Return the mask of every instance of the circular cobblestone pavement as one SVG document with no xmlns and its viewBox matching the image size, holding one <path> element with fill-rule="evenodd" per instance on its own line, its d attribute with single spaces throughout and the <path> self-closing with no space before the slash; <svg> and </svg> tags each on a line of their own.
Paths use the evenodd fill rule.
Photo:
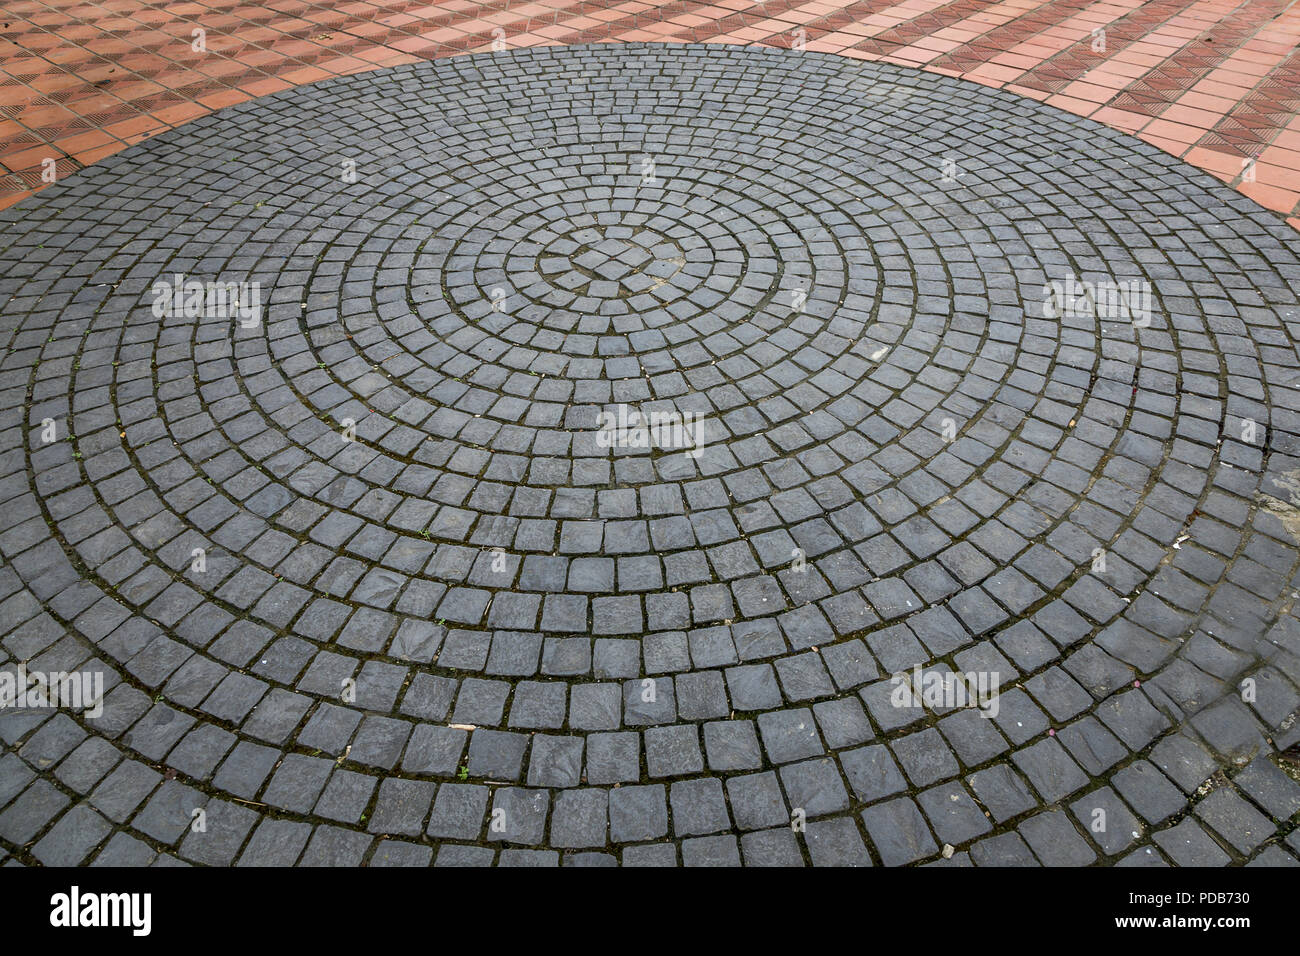
<svg viewBox="0 0 1300 956">
<path fill-rule="evenodd" d="M 140 144 L 0 214 L 3 320 L 0 618 L 5 671 L 104 673 L 103 715 L 34 707 L 0 710 L 0 854 L 22 863 L 877 863 L 1296 863 L 1300 794 L 1283 751 L 1299 742 L 1297 579 L 1300 242 L 1277 216 L 1140 141 L 1025 99 L 933 75 L 809 53 L 631 45 L 557 48 L 455 58 L 328 81 L 236 106 Z M 177 277 L 258 285 L 259 322 L 214 307 L 196 316 L 154 288 Z M 1044 289 L 1075 277 L 1100 289 L 1134 282 L 1151 293 L 1145 319 L 1052 306 Z M 602 414 L 622 408 L 698 425 L 697 442 L 607 447 Z M 897 673 L 989 680 L 987 707 L 903 693 Z"/>
</svg>

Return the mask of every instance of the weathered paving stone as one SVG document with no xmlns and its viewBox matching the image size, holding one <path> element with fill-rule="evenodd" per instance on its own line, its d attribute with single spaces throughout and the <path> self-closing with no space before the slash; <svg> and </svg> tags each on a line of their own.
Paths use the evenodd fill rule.
<svg viewBox="0 0 1300 956">
<path fill-rule="evenodd" d="M 496 792 L 491 812 L 488 839 L 535 846 L 542 841 L 549 808 L 549 798 L 546 790 L 526 790 L 518 788 L 502 788 Z"/>
<path fill-rule="evenodd" d="M 955 846 L 963 844 L 989 831 L 991 827 L 983 813 L 967 793 L 958 784 L 948 784 L 935 787 L 921 793 L 917 799 L 938 837 L 943 843 Z"/>
<path fill-rule="evenodd" d="M 260 823 L 240 855 L 236 866 L 293 866 L 304 849 L 312 829 L 308 824 L 286 820 L 265 819 Z"/>
<path fill-rule="evenodd" d="M 968 767 L 978 766 L 1006 751 L 1008 746 L 991 721 L 972 710 L 967 709 L 954 712 L 940 721 L 938 728 L 961 762 Z"/>
<path fill-rule="evenodd" d="M 100 867 L 127 866 L 150 866 L 157 857 L 157 853 L 145 843 L 122 832 L 117 832 L 107 843 L 89 865 Z"/>
<path fill-rule="evenodd" d="M 71 808 L 32 849 L 33 856 L 48 866 L 74 866 L 83 862 L 94 847 L 108 836 L 112 829 L 112 824 L 86 805 L 82 804 Z"/>
<path fill-rule="evenodd" d="M 860 744 L 873 738 L 874 730 L 859 700 L 850 697 L 836 700 L 824 701 L 814 705 L 813 710 L 823 738 L 831 750 L 840 750 L 850 746 Z"/>
<path fill-rule="evenodd" d="M 1228 865 L 1232 858 L 1223 851 L 1194 819 L 1188 818 L 1171 828 L 1158 832 L 1154 836 L 1155 841 L 1166 854 L 1179 866 L 1193 866 L 1204 867 Z"/>
<path fill-rule="evenodd" d="M 358 866 L 363 862 L 365 853 L 373 839 L 369 836 L 333 826 L 321 825 L 314 831 L 308 844 L 298 862 L 299 866 L 334 867 Z"/>
<path fill-rule="evenodd" d="M 726 788 L 732 815 L 738 828 L 742 830 L 754 830 L 788 823 L 790 818 L 776 775 L 770 772 L 733 777 L 728 780 Z"/>
<path fill-rule="evenodd" d="M 970 852 L 971 858 L 976 866 L 1035 866 L 1040 865 L 1020 836 L 1013 832 L 1009 832 L 985 838 L 972 845 Z"/>
<path fill-rule="evenodd" d="M 640 766 L 641 736 L 632 732 L 603 734 L 592 734 L 587 738 L 586 775 L 588 783 L 597 784 L 620 783 L 639 780 L 641 775 Z"/>
<path fill-rule="evenodd" d="M 902 865 L 929 856 L 939 850 L 917 806 L 909 799 L 905 797 L 874 805 L 863 811 L 861 816 L 869 837 L 879 853 L 883 863 L 888 866 Z"/>
<path fill-rule="evenodd" d="M 698 740 L 698 732 L 694 725 L 679 725 L 681 726 L 651 728 L 643 733 L 647 771 L 652 778 L 683 776 L 701 771 L 704 763 Z"/>
<path fill-rule="evenodd" d="M 583 762 L 583 742 L 581 738 L 571 737 L 557 737 L 539 734 L 533 737 L 527 780 L 530 787 L 564 788 L 577 786 L 580 781 Z"/>
<path fill-rule="evenodd" d="M 1241 853 L 1248 856 L 1265 840 L 1273 835 L 1276 825 L 1247 802 L 1233 790 L 1225 787 L 1214 791 L 1196 804 L 1196 816 Z"/>
<path fill-rule="evenodd" d="M 385 839 L 378 844 L 373 851 L 368 865 L 372 867 L 416 867 L 427 867 L 434 853 L 430 847 L 394 839 Z"/>
<path fill-rule="evenodd" d="M 1042 810 L 1019 825 L 1017 831 L 1044 866 L 1083 866 L 1095 860 L 1096 854 L 1078 833 L 1063 810 Z"/>
<path fill-rule="evenodd" d="M 1110 788 L 1102 788 L 1078 799 L 1071 804 L 1071 810 L 1092 839 L 1100 846 L 1107 855 L 1116 855 L 1124 851 L 1136 841 L 1142 839 L 1145 829 L 1139 820 Z"/>
<path fill-rule="evenodd" d="M 673 783 L 670 790 L 670 803 L 673 815 L 675 833 L 680 836 L 711 833 L 731 828 L 731 820 L 726 804 L 721 783 L 715 777 Z"/>
<path fill-rule="evenodd" d="M 408 772 L 420 774 L 430 773 L 448 777 L 455 775 L 466 750 L 469 733 L 462 729 L 422 724 L 416 726 L 412 732 L 402 759 L 402 769 Z"/>
<path fill-rule="evenodd" d="M 854 750 L 842 752 L 839 756 L 840 762 L 854 795 L 864 802 L 869 803 L 900 792 L 907 788 L 907 783 L 884 745 L 872 745 Z"/>
<path fill-rule="evenodd" d="M 768 757 L 775 763 L 784 763 L 822 754 L 824 749 L 817 735 L 816 726 L 811 710 L 801 708 L 796 710 L 778 711 L 761 715 L 758 719 L 758 728 Z"/>
<path fill-rule="evenodd" d="M 678 865 L 677 854 L 674 845 L 660 843 L 629 847 L 622 853 L 622 865 L 636 867 L 674 867 Z"/>
<path fill-rule="evenodd" d="M 957 774 L 960 768 L 939 733 L 931 727 L 922 731 L 896 740 L 892 748 L 895 756 L 913 785 L 917 787 L 922 787 Z"/>
<path fill-rule="evenodd" d="M 989 811 L 995 821 L 1000 824 L 1033 808 L 1037 802 L 1027 782 L 1013 769 L 1005 764 L 995 764 L 970 776 L 966 780 L 976 796 Z"/>
<path fill-rule="evenodd" d="M 1300 860 L 1275 846 L 1270 846 L 1245 865 L 1250 866 L 1284 867 L 1291 868 L 1300 866 Z"/>
<path fill-rule="evenodd" d="M 316 803 L 334 767 L 334 762 L 328 759 L 297 754 L 290 754 L 284 758 L 262 795 L 265 803 L 293 812 L 305 813 Z"/>
<path fill-rule="evenodd" d="M 748 866 L 786 867 L 805 865 L 794 835 L 789 827 L 746 833 L 742 835 L 740 841 L 743 863 Z"/>
<path fill-rule="evenodd" d="M 435 838 L 452 838 L 466 840 L 476 839 L 483 830 L 490 793 L 488 788 L 476 785 L 449 783 L 438 788 L 427 827 L 428 834 Z"/>
<path fill-rule="evenodd" d="M 271 748 L 242 740 L 230 753 L 219 769 L 213 780 L 215 786 L 225 792 L 246 800 L 252 799 L 270 774 L 279 758 L 279 753 Z"/>
<path fill-rule="evenodd" d="M 1280 770 L 1267 755 L 1257 758 L 1235 777 L 1233 782 L 1247 795 L 1278 820 L 1289 819 L 1300 807 L 1300 785 Z"/>
<path fill-rule="evenodd" d="M 646 786 L 625 786 L 609 791 L 610 839 L 616 843 L 621 843 L 659 839 L 666 835 L 668 830 L 667 806 L 665 788 L 661 785 Z"/>
<path fill-rule="evenodd" d="M 491 866 L 496 856 L 495 851 L 482 847 L 465 846 L 450 844 L 445 844 L 439 848 L 434 864 L 436 866 L 470 867 L 468 866 L 484 867 Z"/>
<path fill-rule="evenodd" d="M 558 796 L 552 813 L 551 832 L 552 842 L 558 847 L 571 848 L 604 846 L 607 838 L 608 825 L 607 821 L 608 793 L 604 789 L 568 789 Z"/>
<path fill-rule="evenodd" d="M 628 44 L 525 49 L 423 62 L 283 90 L 148 139 L 0 213 L 0 304 L 4 304 L 0 536 L 3 667 L 102 673 L 104 707 L 0 710 L 0 860 L 21 865 L 1090 865 L 1290 865 L 1300 789 L 1276 761 L 1298 738 L 1300 628 L 1289 609 L 1300 557 L 1292 523 L 1300 241 L 1277 216 L 1147 144 L 1010 93 L 893 65 L 771 48 Z M 198 282 L 259 283 L 255 323 L 215 301 L 189 313 L 152 289 L 182 272 Z M 637 446 L 611 448 L 601 414 L 699 415 L 703 447 L 650 431 Z M 910 693 L 914 679 L 953 672 L 997 692 L 983 701 Z M 1151 297 L 1137 323 L 1099 292 L 1134 279 Z M 1087 279 L 1093 291 L 1072 305 L 1051 291 Z"/>
<path fill-rule="evenodd" d="M 417 836 L 422 832 L 425 820 L 434 797 L 436 785 L 429 782 L 388 778 L 381 783 L 376 800 L 374 811 L 367 824 L 369 832 L 379 834 Z"/>
<path fill-rule="evenodd" d="M 762 752 L 753 722 L 740 720 L 710 722 L 704 725 L 703 734 L 708 765 L 712 771 L 752 770 L 761 766 Z"/>
<path fill-rule="evenodd" d="M 357 824 L 364 812 L 376 787 L 376 778 L 345 770 L 337 770 L 331 775 L 313 810 L 317 815 L 349 824 Z"/>
<path fill-rule="evenodd" d="M 468 758 L 468 771 L 472 776 L 499 781 L 514 781 L 520 779 L 523 771 L 524 755 L 529 743 L 529 738 L 523 734 L 484 730 L 477 730 L 471 734 Z"/>
<path fill-rule="evenodd" d="M 174 780 L 167 780 L 153 795 L 131 821 L 133 828 L 161 843 L 173 844 L 193 825 L 197 812 L 204 812 L 208 796 Z"/>
<path fill-rule="evenodd" d="M 1111 780 L 1118 793 L 1150 824 L 1161 823 L 1186 806 L 1187 798 L 1149 761 L 1137 761 L 1114 775 Z"/>
<path fill-rule="evenodd" d="M 1049 803 L 1054 803 L 1088 783 L 1087 775 L 1073 762 L 1065 751 L 1055 739 L 1048 738 L 1016 752 L 1012 757 L 1013 762 L 1023 772 L 1040 795 Z"/>
<path fill-rule="evenodd" d="M 829 757 L 782 766 L 780 770 L 781 780 L 792 807 L 803 810 L 807 818 L 822 816 L 849 809 L 850 797 L 833 762 Z"/>
<path fill-rule="evenodd" d="M 236 857 L 248 833 L 258 822 L 258 815 L 249 808 L 222 800 L 212 800 L 203 806 L 203 829 L 192 827 L 182 841 L 179 852 L 183 858 L 207 865 L 218 866 L 229 866 Z"/>
<path fill-rule="evenodd" d="M 865 867 L 873 865 L 870 855 L 855 824 L 851 819 L 841 817 L 809 822 L 804 837 L 813 866 Z"/>
<path fill-rule="evenodd" d="M 55 776 L 65 785 L 82 794 L 87 794 L 96 783 L 117 764 L 121 757 L 121 752 L 109 742 L 97 737 L 89 737 L 63 760 L 55 771 Z M 13 762 L 0 776 L 6 778 L 6 785 L 19 786 L 23 780 L 18 771 L 17 759 L 13 757 Z M 6 793 L 0 790 L 0 806 L 7 802 Z"/>
<path fill-rule="evenodd" d="M 0 807 L 8 804 L 13 797 L 22 791 L 36 776 L 14 753 L 7 753 L 0 758 Z M 76 772 L 82 767 L 82 760 L 77 760 L 69 770 Z M 93 742 L 88 741 L 78 748 L 78 752 Z M 101 744 L 111 751 L 112 747 L 108 744 Z M 102 771 L 94 776 L 96 780 L 102 775 Z M 81 788 L 75 787 L 79 793 Z"/>
<path fill-rule="evenodd" d="M 569 725 L 573 730 L 590 731 L 608 731 L 617 729 L 621 726 L 622 698 L 621 688 L 617 684 L 600 683 L 596 684 L 579 684 L 572 687 L 570 697 Z"/>
</svg>

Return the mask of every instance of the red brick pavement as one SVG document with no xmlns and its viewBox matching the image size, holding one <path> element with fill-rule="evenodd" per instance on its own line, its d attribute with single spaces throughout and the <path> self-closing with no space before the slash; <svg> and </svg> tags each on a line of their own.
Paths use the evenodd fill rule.
<svg viewBox="0 0 1300 956">
<path fill-rule="evenodd" d="M 340 4 L 297 0 L 148 3 L 135 0 L 6 0 L 0 15 L 0 209 L 40 189 L 48 175 L 62 176 L 143 139 L 226 105 L 320 79 L 419 60 L 493 49 L 494 39 L 510 47 L 598 42 L 712 42 L 786 47 L 805 42 L 808 49 L 903 64 L 1007 89 L 1131 133 L 1207 171 L 1300 226 L 1300 4 L 1295 0 L 907 0 L 896 4 L 881 0 L 722 0 L 706 3 L 679 0 L 480 2 L 469 0 L 358 0 Z"/>
</svg>

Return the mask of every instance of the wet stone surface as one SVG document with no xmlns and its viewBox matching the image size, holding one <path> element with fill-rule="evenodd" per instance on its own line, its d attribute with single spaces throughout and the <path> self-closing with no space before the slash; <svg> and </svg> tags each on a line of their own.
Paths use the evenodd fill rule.
<svg viewBox="0 0 1300 956">
<path fill-rule="evenodd" d="M 1300 243 L 1279 218 L 1151 146 L 1036 103 L 942 77 L 808 53 L 634 45 L 544 49 L 450 59 L 328 81 L 230 108 L 135 146 L 0 214 L 0 670 L 103 675 L 103 713 L 13 705 L 0 710 L 0 855 L 7 863 L 417 865 L 497 864 L 1296 864 L 1298 654 Z M 1045 290 L 1070 278 L 1149 289 L 1145 321 L 1096 309 L 1050 310 Z M 175 277 L 259 285 L 256 322 L 218 306 L 188 313 L 154 287 Z M 696 424 L 690 443 L 608 443 L 600 423 L 621 408 Z M 980 681 L 989 705 L 902 694 L 895 673 L 926 687 L 948 673 Z"/>
</svg>

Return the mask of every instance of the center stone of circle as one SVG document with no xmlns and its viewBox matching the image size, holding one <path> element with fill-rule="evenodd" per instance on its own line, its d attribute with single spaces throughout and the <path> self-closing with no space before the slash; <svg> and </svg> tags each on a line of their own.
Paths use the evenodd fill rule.
<svg viewBox="0 0 1300 956">
<path fill-rule="evenodd" d="M 550 243 L 539 256 L 537 269 L 549 282 L 571 293 L 602 298 L 620 298 L 650 291 L 662 285 L 678 273 L 685 264 L 685 254 L 676 243 L 651 229 L 637 229 L 626 226 L 611 226 L 603 228 L 595 227 L 578 230 Z"/>
</svg>

